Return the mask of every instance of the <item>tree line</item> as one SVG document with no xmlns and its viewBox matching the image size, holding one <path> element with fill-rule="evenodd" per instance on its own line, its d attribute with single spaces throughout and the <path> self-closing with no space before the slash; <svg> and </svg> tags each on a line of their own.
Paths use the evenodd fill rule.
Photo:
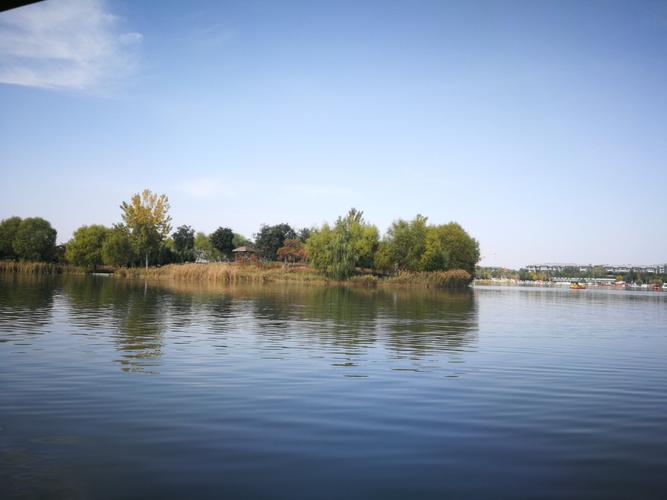
<svg viewBox="0 0 667 500">
<path fill-rule="evenodd" d="M 181 225 L 172 232 L 169 201 L 166 195 L 158 195 L 147 189 L 121 204 L 121 221 L 109 228 L 102 225 L 80 226 L 66 245 L 56 246 L 56 232 L 45 219 L 11 217 L 0 222 L 0 259 L 64 262 L 94 270 L 98 266 L 143 266 L 202 261 L 227 261 L 233 259 L 233 249 L 243 246 L 250 247 L 257 259 L 265 261 L 306 262 L 326 276 L 335 279 L 345 279 L 362 270 L 382 274 L 393 274 L 403 271 L 423 272 L 462 269 L 473 275 L 480 256 L 478 243 L 456 222 L 439 225 L 428 224 L 428 218 L 418 214 L 411 220 L 395 220 L 381 238 L 378 228 L 364 220 L 362 211 L 353 209 L 330 225 L 326 223 L 320 227 L 296 230 L 288 224 L 262 225 L 252 241 L 228 227 L 220 227 L 210 234 L 195 231 L 191 226 Z"/>
</svg>

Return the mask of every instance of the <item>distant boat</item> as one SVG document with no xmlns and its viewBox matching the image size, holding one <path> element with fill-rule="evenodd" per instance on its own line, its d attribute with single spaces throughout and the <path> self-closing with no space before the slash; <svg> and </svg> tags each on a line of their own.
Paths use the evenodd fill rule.
<svg viewBox="0 0 667 500">
<path fill-rule="evenodd" d="M 587 287 L 586 285 L 578 282 L 572 282 L 570 285 L 570 289 L 586 289 Z"/>
</svg>

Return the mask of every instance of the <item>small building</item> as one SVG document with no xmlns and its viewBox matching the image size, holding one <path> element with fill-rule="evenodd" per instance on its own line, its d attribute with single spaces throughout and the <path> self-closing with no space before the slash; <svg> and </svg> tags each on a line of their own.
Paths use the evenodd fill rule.
<svg viewBox="0 0 667 500">
<path fill-rule="evenodd" d="M 243 262 L 256 261 L 257 259 L 256 254 L 256 250 L 249 246 L 242 246 L 235 248 L 232 252 L 234 253 L 235 261 L 238 262 Z"/>
</svg>

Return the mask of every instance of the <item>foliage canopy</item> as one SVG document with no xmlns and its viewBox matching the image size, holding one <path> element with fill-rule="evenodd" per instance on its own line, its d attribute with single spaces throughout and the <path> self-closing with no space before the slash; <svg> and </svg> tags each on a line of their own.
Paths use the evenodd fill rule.
<svg viewBox="0 0 667 500">
<path fill-rule="evenodd" d="M 39 217 L 23 219 L 16 230 L 13 242 L 13 251 L 20 260 L 37 261 L 51 261 L 55 256 L 57 231 L 53 229 L 48 221 Z"/>
<path fill-rule="evenodd" d="M 0 259 L 16 259 L 17 256 L 14 250 L 13 246 L 16 234 L 21 223 L 21 217 L 11 217 L 0 221 Z"/>
<path fill-rule="evenodd" d="M 307 252 L 310 263 L 328 277 L 340 280 L 349 278 L 354 272 L 357 266 L 372 266 L 374 253 L 377 249 L 379 240 L 377 228 L 365 222 L 362 212 L 352 208 L 345 217 L 339 217 L 332 228 L 326 223 L 318 230 L 313 231 L 307 243 Z"/>
<path fill-rule="evenodd" d="M 89 226 L 82 226 L 75 231 L 72 238 L 66 247 L 66 252 L 65 256 L 67 260 L 75 265 L 92 269 L 103 263 L 103 246 L 111 231 L 107 227 L 100 225 L 91 225 Z"/>
<path fill-rule="evenodd" d="M 130 230 L 137 251 L 145 256 L 145 263 L 147 268 L 150 255 L 156 253 L 160 247 L 160 243 L 169 235 L 171 218 L 168 214 L 170 206 L 166 194 L 159 195 L 146 188 L 142 193 L 133 195 L 129 203 L 123 201 L 121 206 L 123 220 Z"/>
<path fill-rule="evenodd" d="M 210 244 L 223 256 L 229 260 L 232 256 L 232 252 L 235 247 L 234 244 L 234 238 L 235 236 L 231 228 L 224 227 L 220 227 L 209 236 Z"/>
<path fill-rule="evenodd" d="M 181 262 L 191 261 L 194 260 L 194 254 L 195 232 L 189 225 L 180 225 L 172 235 L 173 245 L 173 250 L 179 258 Z"/>
<path fill-rule="evenodd" d="M 296 232 L 287 223 L 283 223 L 274 226 L 262 225 L 259 232 L 255 236 L 255 243 L 256 249 L 260 258 L 268 260 L 275 259 L 278 249 L 284 246 L 285 240 L 293 239 L 297 238 Z"/>
</svg>

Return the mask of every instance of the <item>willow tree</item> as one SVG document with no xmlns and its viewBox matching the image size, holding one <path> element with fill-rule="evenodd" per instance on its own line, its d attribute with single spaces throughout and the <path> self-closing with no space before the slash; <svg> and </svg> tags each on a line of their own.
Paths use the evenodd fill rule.
<svg viewBox="0 0 667 500">
<path fill-rule="evenodd" d="M 373 263 L 373 256 L 378 246 L 378 232 L 376 227 L 365 222 L 362 212 L 352 208 L 345 217 L 339 217 L 333 227 L 326 224 L 311 234 L 307 242 L 307 252 L 310 263 L 328 277 L 339 280 L 349 278 L 355 271 L 356 267 L 371 267 Z"/>
<path fill-rule="evenodd" d="M 148 267 L 150 255 L 158 251 L 163 240 L 169 235 L 171 218 L 168 214 L 170 206 L 166 195 L 153 193 L 146 188 L 142 193 L 133 195 L 129 203 L 123 202 L 120 207 L 122 211 L 122 219 L 131 231 L 132 238 L 138 252 L 145 257 L 146 268 Z"/>
</svg>

